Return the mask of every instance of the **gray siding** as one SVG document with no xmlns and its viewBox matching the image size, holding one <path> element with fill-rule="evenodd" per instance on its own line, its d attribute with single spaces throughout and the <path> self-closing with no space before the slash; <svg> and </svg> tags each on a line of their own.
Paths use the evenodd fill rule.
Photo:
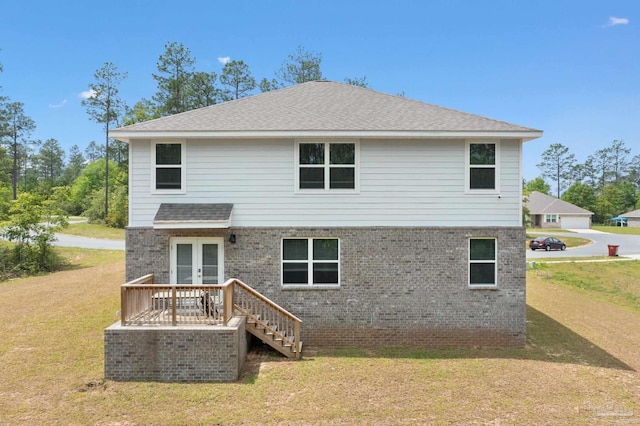
<svg viewBox="0 0 640 426">
<path fill-rule="evenodd" d="M 399 226 L 519 226 L 521 214 L 520 140 L 501 140 L 500 194 L 465 194 L 465 142 L 461 140 L 396 140 L 360 139 L 360 191 L 356 194 L 295 194 L 294 189 L 294 139 L 276 140 L 188 140 L 186 162 L 187 194 L 168 195 L 152 194 L 150 188 L 150 140 L 133 140 L 130 147 L 130 201 L 130 226 L 150 226 L 160 203 L 234 203 L 232 226 L 256 226 L 280 227 L 285 226 L 313 227 L 318 226 L 340 227 Z"/>
</svg>

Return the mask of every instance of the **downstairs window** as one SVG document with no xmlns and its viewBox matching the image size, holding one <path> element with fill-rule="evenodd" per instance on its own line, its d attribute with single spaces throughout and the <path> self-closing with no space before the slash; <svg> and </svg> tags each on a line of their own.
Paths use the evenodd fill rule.
<svg viewBox="0 0 640 426">
<path fill-rule="evenodd" d="M 497 286 L 497 269 L 496 238 L 469 238 L 469 281 L 468 283 L 470 287 L 493 287 Z"/>
<path fill-rule="evenodd" d="M 339 240 L 335 238 L 291 238 L 282 240 L 282 286 L 314 286 L 339 285 L 340 281 L 339 254 Z"/>
</svg>

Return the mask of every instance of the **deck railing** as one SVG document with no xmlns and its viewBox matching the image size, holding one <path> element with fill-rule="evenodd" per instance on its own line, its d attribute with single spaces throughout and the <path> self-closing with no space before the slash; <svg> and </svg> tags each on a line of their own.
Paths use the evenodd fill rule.
<svg viewBox="0 0 640 426">
<path fill-rule="evenodd" d="M 154 276 L 150 274 L 121 285 L 121 326 L 142 325 L 227 325 L 235 312 L 247 318 L 247 330 L 258 336 L 265 342 L 288 356 L 300 357 L 302 346 L 300 339 L 301 320 L 273 302 L 238 279 L 231 279 L 219 285 L 154 284 Z"/>
<path fill-rule="evenodd" d="M 239 280 L 235 280 L 234 292 L 235 309 L 248 317 L 250 321 L 255 322 L 259 328 L 265 329 L 267 334 L 271 334 L 274 341 L 282 342 L 284 346 L 293 346 L 297 357 L 301 354 L 302 344 L 300 338 L 301 326 L 302 320 L 297 317 L 273 302 L 269 299 Z"/>
<path fill-rule="evenodd" d="M 150 274 L 121 285 L 121 322 L 122 326 L 133 325 L 186 325 L 205 324 L 212 325 L 217 324 L 226 325 L 233 315 L 233 286 L 232 279 L 221 285 L 154 284 L 154 275 Z"/>
</svg>

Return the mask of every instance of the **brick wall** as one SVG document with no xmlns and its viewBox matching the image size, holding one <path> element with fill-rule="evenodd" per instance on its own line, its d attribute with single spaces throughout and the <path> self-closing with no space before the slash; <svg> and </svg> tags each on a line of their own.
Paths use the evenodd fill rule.
<svg viewBox="0 0 640 426">
<path fill-rule="evenodd" d="M 105 378 L 110 380 L 125 381 L 196 382 L 231 382 L 237 380 L 246 355 L 248 342 L 243 318 L 234 318 L 228 326 L 201 327 L 133 326 L 122 327 L 118 323 L 106 329 L 104 334 L 105 344 Z"/>
<path fill-rule="evenodd" d="M 235 228 L 228 230 L 154 230 L 150 228 L 128 228 L 127 233 L 127 280 L 154 272 L 156 282 L 169 282 L 169 239 L 173 236 L 222 236 L 225 241 L 225 278 L 238 278 L 303 320 L 302 339 L 305 345 L 340 346 L 416 345 L 429 347 L 458 346 L 464 347 L 479 346 L 522 347 L 525 343 L 525 230 L 520 227 L 429 227 L 421 228 L 360 227 L 356 228 Z M 320 236 L 340 238 L 341 284 L 339 289 L 289 289 L 281 287 L 281 239 L 288 237 L 316 237 Z M 498 241 L 498 289 L 469 289 L 468 284 L 468 237 L 495 237 Z M 227 241 L 230 233 L 236 234 L 236 245 Z"/>
</svg>

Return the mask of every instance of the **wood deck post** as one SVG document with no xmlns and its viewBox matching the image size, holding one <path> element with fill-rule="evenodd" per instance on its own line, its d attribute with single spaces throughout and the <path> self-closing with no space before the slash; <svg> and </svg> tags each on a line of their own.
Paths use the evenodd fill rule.
<svg viewBox="0 0 640 426">
<path fill-rule="evenodd" d="M 173 285 L 172 288 L 172 325 L 175 326 L 177 325 L 177 305 L 176 307 L 177 299 L 177 292 L 176 285 Z"/>
<path fill-rule="evenodd" d="M 126 286 L 121 286 L 121 309 L 120 313 L 121 321 L 121 325 L 126 325 L 126 315 L 128 307 L 127 306 L 127 290 Z"/>
<path fill-rule="evenodd" d="M 294 333 L 295 339 L 294 343 L 296 347 L 296 358 L 302 357 L 301 356 L 301 344 L 300 337 L 301 339 L 300 332 L 300 322 L 296 321 L 294 321 Z"/>
</svg>

